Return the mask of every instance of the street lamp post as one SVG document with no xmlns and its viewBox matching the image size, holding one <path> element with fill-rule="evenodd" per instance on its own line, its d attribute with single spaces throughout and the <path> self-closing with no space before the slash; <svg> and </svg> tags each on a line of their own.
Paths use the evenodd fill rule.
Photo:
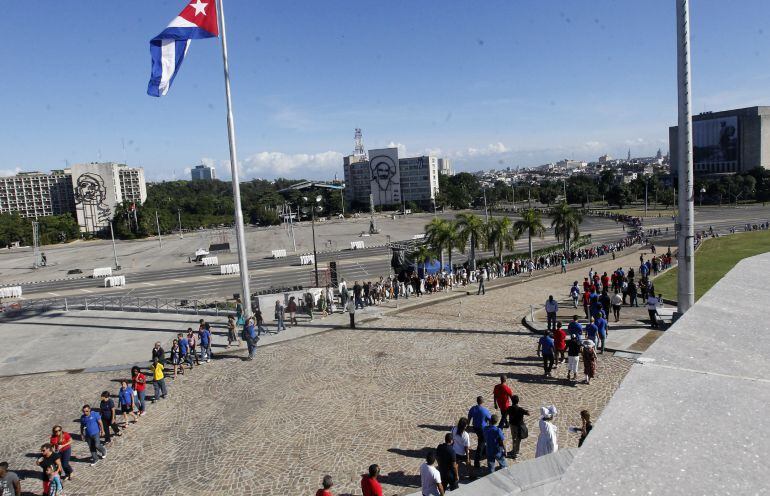
<svg viewBox="0 0 770 496">
<path fill-rule="evenodd" d="M 110 231 L 113 250 L 115 263 L 115 268 L 116 270 L 120 270 L 121 268 L 119 264 L 118 259 L 116 248 L 115 240 L 114 236 L 113 223 L 114 222 L 110 221 Z"/>
<path fill-rule="evenodd" d="M 317 253 L 315 231 L 315 214 L 316 208 L 320 209 L 321 208 L 318 204 L 322 201 L 322 197 L 319 194 L 315 199 L 315 204 L 310 206 L 311 212 L 311 223 L 313 247 L 314 263 L 315 287 L 319 287 L 318 265 L 317 260 Z M 303 200 L 307 203 L 309 198 L 303 196 Z"/>
<path fill-rule="evenodd" d="M 702 186 L 700 190 L 700 194 L 699 205 L 701 208 L 702 206 L 703 195 L 706 191 L 705 187 Z"/>
</svg>

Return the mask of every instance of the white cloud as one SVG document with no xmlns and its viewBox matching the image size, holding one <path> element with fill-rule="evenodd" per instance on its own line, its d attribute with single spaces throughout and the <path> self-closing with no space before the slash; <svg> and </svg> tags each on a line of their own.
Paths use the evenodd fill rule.
<svg viewBox="0 0 770 496">
<path fill-rule="evenodd" d="M 336 172 L 341 174 L 343 154 L 339 152 L 328 151 L 311 154 L 304 153 L 294 154 L 272 151 L 266 151 L 254 154 L 244 159 L 241 163 L 240 169 L 246 177 L 267 177 L 272 178 L 279 177 L 302 178 L 332 178 Z"/>
<path fill-rule="evenodd" d="M 0 177 L 6 177 L 13 176 L 17 174 L 22 171 L 19 167 L 14 168 L 16 169 L 0 169 Z"/>
<path fill-rule="evenodd" d="M 400 157 L 407 157 L 409 156 L 407 150 L 406 145 L 405 145 L 401 143 L 396 143 L 392 141 L 391 140 L 387 146 L 389 148 L 396 148 L 398 149 L 398 153 Z"/>
</svg>

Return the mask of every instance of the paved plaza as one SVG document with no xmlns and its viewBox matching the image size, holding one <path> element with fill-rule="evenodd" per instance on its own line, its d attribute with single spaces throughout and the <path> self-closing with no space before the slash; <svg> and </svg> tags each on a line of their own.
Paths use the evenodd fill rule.
<svg viewBox="0 0 770 496">
<path fill-rule="evenodd" d="M 486 296 L 461 296 L 434 304 L 386 311 L 365 318 L 356 330 L 337 329 L 259 348 L 255 362 L 242 361 L 243 351 L 221 350 L 216 359 L 169 383 L 170 398 L 149 408 L 148 414 L 109 447 L 108 457 L 93 468 L 84 463 L 88 453 L 84 443 L 75 441 L 75 479 L 66 486 L 69 495 L 118 494 L 238 494 L 261 495 L 312 494 L 324 474 L 330 473 L 336 481 L 335 494 L 360 494 L 360 476 L 371 462 L 381 464 L 386 495 L 413 493 L 423 452 L 440 444 L 443 434 L 469 409 L 478 393 L 490 398 L 499 373 L 509 374 L 509 382 L 533 415 L 529 418 L 530 438 L 522 445 L 522 459 L 533 458 L 537 432 L 535 410 L 544 404 L 555 404 L 563 414 L 557 417 L 560 446 L 576 447 L 578 437 L 567 432 L 567 426 L 579 425 L 579 410 L 588 408 L 596 419 L 632 364 L 629 360 L 608 355 L 600 356 L 597 379 L 590 385 L 570 385 L 561 379 L 543 379 L 540 361 L 535 357 L 536 337 L 519 323 L 531 304 L 540 304 L 549 293 L 568 288 L 576 273 L 550 275 L 513 285 L 508 278 L 491 282 Z M 118 380 L 129 374 L 125 372 L 65 373 L 0 378 L 0 421 L 3 426 L 0 454 L 23 477 L 23 489 L 39 495 L 41 485 L 33 458 L 55 422 L 76 433 L 80 405 L 97 403 L 100 390 L 118 391 Z M 610 257 L 592 263 L 599 271 L 630 264 L 639 256 L 635 250 L 613 262 Z M 424 297 L 420 303 L 437 300 L 443 296 Z"/>
</svg>

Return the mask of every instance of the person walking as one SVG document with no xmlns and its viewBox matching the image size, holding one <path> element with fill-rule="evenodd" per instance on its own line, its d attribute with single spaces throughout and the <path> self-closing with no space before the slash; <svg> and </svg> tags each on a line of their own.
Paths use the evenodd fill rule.
<svg viewBox="0 0 770 496">
<path fill-rule="evenodd" d="M 566 342 L 567 348 L 567 381 L 577 381 L 577 373 L 579 366 L 579 361 L 582 348 L 580 340 L 576 334 L 572 334 L 570 339 Z"/>
<path fill-rule="evenodd" d="M 554 299 L 553 295 L 550 295 L 545 303 L 545 308 L 547 316 L 547 330 L 550 331 L 554 330 L 556 327 L 556 323 L 558 308 L 558 302 Z"/>
<path fill-rule="evenodd" d="M 435 453 L 431 450 L 426 454 L 425 462 L 420 465 L 420 476 L 422 495 L 425 496 L 444 496 L 444 490 L 440 473 L 435 467 L 436 459 Z"/>
<path fill-rule="evenodd" d="M 297 304 L 294 296 L 290 296 L 288 304 L 286 308 L 289 314 L 290 326 L 294 325 L 298 325 L 298 322 L 296 318 Z M 277 302 L 275 303 L 278 305 L 281 303 Z"/>
<path fill-rule="evenodd" d="M 136 402 L 135 406 L 137 407 L 139 416 L 145 415 L 146 395 L 146 377 L 140 370 L 139 366 L 133 366 L 131 370 L 132 378 L 132 388 L 136 395 Z M 157 356 L 152 361 L 158 361 Z"/>
<path fill-rule="evenodd" d="M 137 416 L 134 412 L 134 395 L 132 389 L 124 379 L 121 383 L 121 387 L 118 394 L 119 405 L 122 413 L 125 427 L 128 427 L 128 415 L 131 415 L 134 424 L 137 420 Z M 100 418 L 100 429 L 101 427 L 101 416 Z"/>
<path fill-rule="evenodd" d="M 55 451 L 59 456 L 65 479 L 70 480 L 73 473 L 73 470 L 70 463 L 71 458 L 72 438 L 70 434 L 64 431 L 61 425 L 55 425 L 52 430 L 52 433 L 49 441 Z"/>
<path fill-rule="evenodd" d="M 608 334 L 608 323 L 604 315 L 600 315 L 595 321 L 594 324 L 597 328 L 597 339 L 599 340 L 596 344 L 597 349 L 600 349 L 599 353 L 603 354 L 604 352 L 606 341 Z"/>
<path fill-rule="evenodd" d="M 611 299 L 611 303 L 613 315 L 615 319 L 615 323 L 619 321 L 622 303 L 622 297 L 619 292 L 615 292 Z"/>
<path fill-rule="evenodd" d="M 493 390 L 493 394 L 494 408 L 501 411 L 500 427 L 505 429 L 508 425 L 505 413 L 510 405 L 510 400 L 513 395 L 513 391 L 511 389 L 506 383 L 506 375 L 504 374 L 499 375 L 500 383 L 496 385 Z"/>
<path fill-rule="evenodd" d="M 281 300 L 277 300 L 275 304 L 274 316 L 277 323 L 277 332 L 281 332 L 282 330 L 286 330 L 285 322 L 285 318 L 286 308 Z M 294 304 L 295 310 L 296 312 L 296 304 Z"/>
<path fill-rule="evenodd" d="M 165 352 L 162 347 L 160 342 L 155 342 L 152 352 L 151 361 L 156 358 L 157 358 L 159 362 L 165 364 Z"/>
<path fill-rule="evenodd" d="M 553 339 L 550 334 L 546 331 L 542 337 L 538 340 L 537 355 L 538 357 L 542 357 L 544 372 L 545 377 L 551 377 L 551 371 L 554 365 L 554 354 L 555 344 Z"/>
<path fill-rule="evenodd" d="M 106 458 L 106 450 L 101 443 L 99 437 L 104 434 L 103 424 L 99 413 L 91 410 L 90 405 L 87 404 L 82 407 L 82 415 L 80 419 L 80 432 L 81 438 L 87 442 L 91 456 L 91 466 L 93 466 L 98 462 L 97 453 L 102 459 Z"/>
<path fill-rule="evenodd" d="M 383 491 L 378 479 L 380 468 L 378 464 L 371 464 L 368 469 L 368 474 L 363 474 L 361 482 L 361 487 L 363 496 L 383 496 Z"/>
<path fill-rule="evenodd" d="M 444 443 L 437 446 L 436 451 L 436 456 L 438 467 L 442 482 L 446 490 L 450 491 L 458 488 L 459 476 L 457 457 L 453 446 L 454 438 L 451 433 L 445 433 Z"/>
<path fill-rule="evenodd" d="M 171 346 L 170 355 L 172 365 L 173 369 L 173 378 L 175 379 L 178 371 L 182 376 L 184 372 L 183 369 L 180 348 L 178 339 L 174 339 Z"/>
<path fill-rule="evenodd" d="M 580 413 L 581 419 L 581 426 L 579 431 L 581 435 L 580 436 L 578 444 L 578 447 L 582 447 L 583 444 L 587 436 L 591 431 L 593 426 L 592 425 L 590 413 L 586 410 L 582 410 Z"/>
<path fill-rule="evenodd" d="M 578 285 L 578 281 L 574 281 L 572 286 L 570 289 L 570 296 L 573 302 L 573 306 L 576 310 L 578 307 L 578 302 L 580 299 L 580 294 L 581 296 L 580 290 Z"/>
<path fill-rule="evenodd" d="M 558 412 L 554 406 L 540 408 L 540 413 L 541 418 L 539 422 L 540 432 L 538 438 L 535 457 L 540 457 L 558 451 L 557 427 L 552 422 L 553 418 Z"/>
<path fill-rule="evenodd" d="M 62 467 L 59 454 L 54 451 L 53 447 L 50 443 L 46 443 L 41 446 L 41 456 L 36 460 L 36 464 L 41 467 L 43 474 L 42 480 L 43 482 L 43 494 L 48 495 L 51 482 L 51 473 L 48 472 L 49 468 L 52 473 L 58 474 L 62 472 Z"/>
<path fill-rule="evenodd" d="M 180 363 L 186 363 L 189 365 L 189 369 L 193 369 L 193 363 L 189 353 L 189 342 L 187 338 L 182 333 L 178 333 L 177 340 L 179 345 L 180 357 Z M 183 365 L 180 369 L 183 375 Z"/>
<path fill-rule="evenodd" d="M 507 468 L 504 432 L 497 425 L 500 417 L 496 414 L 492 414 L 491 421 L 484 429 L 484 435 L 486 443 L 486 454 L 489 474 L 494 473 L 496 469 Z"/>
<path fill-rule="evenodd" d="M 509 456 L 516 461 L 520 450 L 520 442 L 528 437 L 528 430 L 523 416 L 528 416 L 529 412 L 525 409 L 519 406 L 519 399 L 518 395 L 514 395 L 511 399 L 511 405 L 506 412 L 511 432 L 511 438 L 512 444 Z"/>
<path fill-rule="evenodd" d="M 478 284 L 478 288 L 477 295 L 485 295 L 485 273 L 483 269 L 480 269 L 477 274 Z"/>
<path fill-rule="evenodd" d="M 590 384 L 590 380 L 595 377 L 597 365 L 597 357 L 593 342 L 589 340 L 583 342 L 582 356 L 584 364 L 585 384 Z"/>
<path fill-rule="evenodd" d="M 458 465 L 458 475 L 459 473 L 459 466 L 461 463 L 465 465 L 465 471 L 468 476 L 470 476 L 470 437 L 467 431 L 468 429 L 468 419 L 465 417 L 461 417 L 458 422 L 457 425 L 452 428 L 451 433 L 453 436 L 453 448 L 455 452 Z"/>
<path fill-rule="evenodd" d="M 647 298 L 646 304 L 648 313 L 651 323 L 651 328 L 656 329 L 659 327 L 657 319 L 657 312 L 660 305 L 662 299 L 662 295 L 658 295 L 660 296 L 656 298 L 654 294 L 650 294 Z"/>
<path fill-rule="evenodd" d="M 63 487 L 61 477 L 53 465 L 47 465 L 44 471 L 44 479 L 48 484 L 48 491 L 43 493 L 47 496 L 63 496 Z"/>
<path fill-rule="evenodd" d="M 99 411 L 102 420 L 104 431 L 104 440 L 106 445 L 111 443 L 111 431 L 116 436 L 121 436 L 120 428 L 117 423 L 115 402 L 111 399 L 109 391 L 102 391 L 100 400 Z"/>
<path fill-rule="evenodd" d="M 248 354 L 248 360 L 252 360 L 254 359 L 257 347 L 257 343 L 259 339 L 254 323 L 253 318 L 249 318 L 246 322 L 244 329 L 244 338 L 247 344 Z"/>
<path fill-rule="evenodd" d="M 478 470 L 480 467 L 481 454 L 486 452 L 486 447 L 484 435 L 484 429 L 491 419 L 491 415 L 488 409 L 483 406 L 484 401 L 482 396 L 478 396 L 476 400 L 477 404 L 470 408 L 468 413 L 468 417 L 475 433 L 477 437 L 477 446 L 474 455 L 474 469 Z"/>
<path fill-rule="evenodd" d="M 161 363 L 156 360 L 152 363 L 151 369 L 153 376 L 154 395 L 153 399 L 153 403 L 160 399 L 165 399 L 167 395 L 167 390 L 165 382 L 164 367 Z"/>
<path fill-rule="evenodd" d="M 210 329 L 210 325 L 207 323 L 202 323 L 199 328 L 198 335 L 200 345 L 200 349 L 201 361 L 205 361 L 205 363 L 209 363 L 212 355 L 211 350 L 211 345 L 212 335 Z"/>
<path fill-rule="evenodd" d="M 200 361 L 197 348 L 197 344 L 196 333 L 193 332 L 192 328 L 187 328 L 187 337 L 190 351 L 189 354 L 190 358 L 195 361 L 195 364 L 199 366 L 200 365 Z"/>
<path fill-rule="evenodd" d="M 355 317 L 356 307 L 355 302 L 353 298 L 348 298 L 346 306 L 346 310 L 349 314 L 350 326 L 351 330 L 356 328 L 355 323 Z"/>
<path fill-rule="evenodd" d="M 557 369 L 560 364 L 566 361 L 566 341 L 567 335 L 562 327 L 562 323 L 559 321 L 556 325 L 556 329 L 553 333 L 554 344 L 556 361 L 553 369 Z"/>
<path fill-rule="evenodd" d="M 227 349 L 234 343 L 239 346 L 236 329 L 236 324 L 234 315 L 229 315 L 227 323 L 228 335 L 228 342 Z"/>
<path fill-rule="evenodd" d="M 19 477 L 16 473 L 8 470 L 9 464 L 4 461 L 0 463 L 0 495 L 5 496 L 22 496 Z"/>
</svg>

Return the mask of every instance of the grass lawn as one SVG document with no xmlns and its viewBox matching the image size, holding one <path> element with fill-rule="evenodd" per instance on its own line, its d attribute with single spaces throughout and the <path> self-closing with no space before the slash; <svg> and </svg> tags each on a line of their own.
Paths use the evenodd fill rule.
<svg viewBox="0 0 770 496">
<path fill-rule="evenodd" d="M 758 254 L 770 251 L 770 231 L 765 230 L 707 239 L 696 253 L 695 264 L 695 295 L 696 301 L 741 260 Z M 676 300 L 677 290 L 677 268 L 674 268 L 654 279 L 656 293 L 662 293 L 664 297 Z"/>
</svg>

